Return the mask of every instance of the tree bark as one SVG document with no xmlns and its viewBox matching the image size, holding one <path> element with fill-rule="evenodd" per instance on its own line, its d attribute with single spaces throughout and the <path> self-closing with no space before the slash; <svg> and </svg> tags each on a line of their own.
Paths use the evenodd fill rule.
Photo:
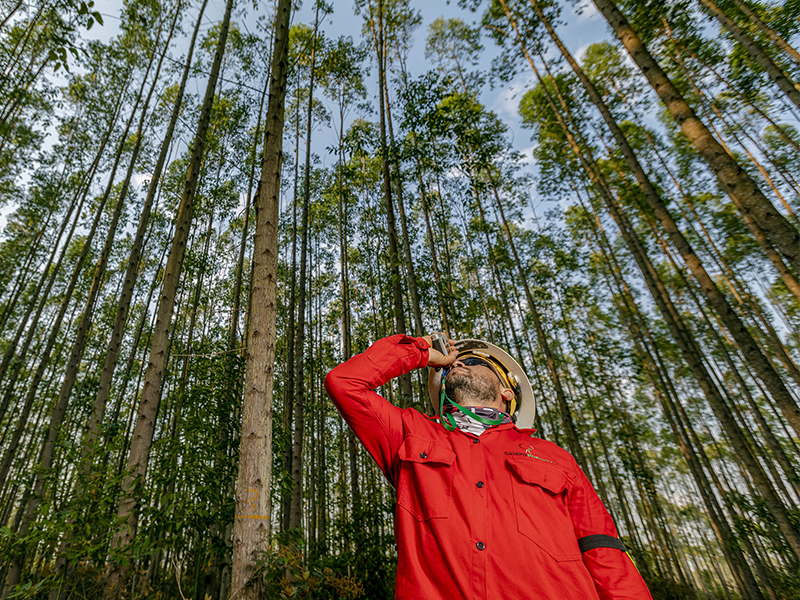
<svg viewBox="0 0 800 600">
<path fill-rule="evenodd" d="M 370 14 L 370 22 L 377 53 L 379 80 L 379 103 L 380 139 L 384 197 L 387 220 L 389 255 L 395 324 L 397 333 L 407 333 L 407 328 L 403 304 L 402 282 L 400 270 L 400 259 L 398 251 L 396 226 L 389 168 L 389 160 L 387 144 L 385 96 L 382 92 L 386 87 L 385 77 L 386 58 L 385 53 L 383 0 L 378 0 L 377 7 L 377 33 L 375 29 L 374 16 Z M 404 408 L 410 407 L 413 402 L 411 379 L 410 374 L 406 374 L 399 377 L 401 394 L 400 405 Z"/>
<path fill-rule="evenodd" d="M 316 1 L 316 5 L 314 29 L 311 48 L 308 96 L 308 108 L 306 118 L 306 134 L 305 165 L 303 191 L 303 203 L 301 215 L 301 236 L 300 269 L 298 287 L 297 327 L 294 350 L 296 363 L 292 366 L 295 370 L 294 409 L 294 428 L 292 441 L 291 494 L 289 528 L 293 529 L 301 527 L 303 472 L 303 455 L 305 416 L 304 412 L 305 392 L 305 340 L 307 281 L 308 262 L 309 224 L 311 157 L 311 149 L 313 96 L 316 72 L 316 52 L 317 48 L 320 2 Z"/>
<path fill-rule="evenodd" d="M 256 218 L 253 261 L 252 306 L 249 317 L 245 384 L 234 534 L 231 590 L 234 597 L 244 600 L 257 600 L 261 592 L 255 579 L 258 563 L 269 544 L 271 508 L 270 497 L 272 465 L 272 398 L 276 332 L 279 199 L 282 156 L 282 142 L 288 61 L 289 20 L 291 9 L 291 0 L 279 0 L 276 19 L 268 104 L 265 126 L 264 150 L 260 183 L 255 202 Z"/>
</svg>

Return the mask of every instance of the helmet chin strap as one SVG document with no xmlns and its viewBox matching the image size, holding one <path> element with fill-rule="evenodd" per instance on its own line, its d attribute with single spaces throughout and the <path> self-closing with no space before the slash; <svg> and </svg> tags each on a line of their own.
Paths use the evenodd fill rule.
<svg viewBox="0 0 800 600">
<path fill-rule="evenodd" d="M 448 431 L 454 431 L 457 427 L 455 420 L 452 414 L 448 413 L 444 413 L 444 406 L 445 400 L 462 412 L 471 418 L 484 424 L 491 425 L 498 425 L 502 423 L 503 418 L 493 419 L 486 418 L 478 415 L 472 411 L 451 399 L 446 395 L 445 386 L 446 372 L 442 373 L 439 412 L 441 423 Z"/>
</svg>

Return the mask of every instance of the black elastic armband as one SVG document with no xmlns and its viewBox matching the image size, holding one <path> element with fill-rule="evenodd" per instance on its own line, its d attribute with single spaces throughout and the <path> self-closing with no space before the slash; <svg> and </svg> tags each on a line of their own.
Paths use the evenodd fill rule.
<svg viewBox="0 0 800 600">
<path fill-rule="evenodd" d="M 578 541 L 580 551 L 583 553 L 596 548 L 613 548 L 621 550 L 623 552 L 627 551 L 622 541 L 615 537 L 602 534 L 598 534 L 581 537 Z"/>
</svg>

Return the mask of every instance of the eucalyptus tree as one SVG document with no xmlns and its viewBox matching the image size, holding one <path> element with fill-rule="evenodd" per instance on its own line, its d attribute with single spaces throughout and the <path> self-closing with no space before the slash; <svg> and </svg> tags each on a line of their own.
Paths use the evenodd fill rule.
<svg viewBox="0 0 800 600">
<path fill-rule="evenodd" d="M 50 365 L 52 353 L 55 348 L 63 322 L 70 307 L 73 296 L 83 275 L 83 268 L 93 246 L 93 241 L 100 228 L 104 211 L 113 190 L 116 173 L 124 154 L 127 137 L 141 103 L 156 52 L 151 52 L 146 63 L 144 74 L 123 132 L 114 153 L 111 169 L 105 189 L 96 202 L 90 228 L 84 239 L 67 285 L 59 304 L 58 312 L 47 334 L 44 348 L 38 358 L 38 363 L 28 383 L 17 424 L 13 432 L 10 445 L 5 451 L 0 469 L 0 488 L 4 484 L 17 451 L 19 442 L 26 427 L 35 400 L 46 371 Z M 139 23 L 135 22 L 124 29 L 120 37 L 123 45 L 135 46 L 136 42 L 141 40 L 142 30 Z M 17 582 L 18 571 L 11 571 L 17 575 L 6 580 L 4 597 Z M 126 57 L 135 63 L 133 48 L 127 47 Z M 125 198 L 118 198 L 117 207 L 120 211 L 125 202 Z M 5 394 L 10 394 L 14 386 L 7 386 Z M 117 222 L 121 213 L 117 212 Z M 8 402 L 4 398 L 3 405 Z"/>
<path fill-rule="evenodd" d="M 387 83 L 386 72 L 387 62 L 386 17 L 383 0 L 377 0 L 377 5 L 373 6 L 372 0 L 366 0 L 366 6 L 359 4 L 362 10 L 366 8 L 364 18 L 366 22 L 365 27 L 371 34 L 378 70 L 378 95 L 380 135 L 380 151 L 382 159 L 383 179 L 383 190 L 387 222 L 387 231 L 391 277 L 394 319 L 396 331 L 403 332 L 407 330 L 404 308 L 400 267 L 401 263 L 398 246 L 393 193 L 391 182 L 389 145 L 387 141 L 386 120 L 386 95 Z M 410 374 L 400 376 L 401 396 L 401 406 L 406 407 L 411 405 L 413 395 Z"/>
<path fill-rule="evenodd" d="M 444 77 L 449 77 L 459 82 L 462 92 L 479 89 L 481 75 L 476 69 L 480 55 L 484 49 L 480 40 L 480 30 L 467 24 L 459 18 L 446 19 L 439 17 L 431 23 L 428 29 L 428 34 L 426 38 L 425 53 L 426 58 L 433 59 L 439 72 Z"/>
<path fill-rule="evenodd" d="M 796 554 L 797 538 L 790 524 L 786 507 L 761 466 L 753 449 L 748 443 L 746 433 L 736 421 L 734 413 L 714 379 L 703 364 L 702 354 L 695 337 L 678 311 L 668 291 L 626 215 L 620 209 L 619 204 L 598 169 L 590 148 L 576 130 L 571 130 L 565 120 L 573 118 L 558 89 L 558 83 L 553 85 L 565 116 L 556 107 L 552 92 L 541 84 L 542 95 L 553 112 L 559 125 L 567 139 L 572 150 L 616 222 L 642 273 L 656 303 L 684 357 L 720 423 L 730 438 L 737 454 L 750 474 L 787 543 Z"/>
<path fill-rule="evenodd" d="M 164 275 L 164 280 L 157 308 L 157 319 L 151 344 L 150 357 L 139 406 L 139 415 L 133 435 L 117 516 L 122 524 L 114 535 L 111 545 L 112 559 L 107 570 L 106 595 L 110 597 L 125 589 L 130 572 L 130 563 L 114 556 L 119 552 L 128 552 L 137 531 L 139 499 L 148 464 L 156 418 L 160 401 L 164 367 L 177 286 L 192 220 L 192 214 L 200 169 L 220 70 L 225 50 L 233 5 L 233 0 L 228 0 L 226 5 L 213 62 L 198 122 L 198 128 L 193 141 L 191 156 L 181 199 L 176 218 L 176 228 Z"/>
<path fill-rule="evenodd" d="M 290 530 L 299 527 L 301 523 L 301 517 L 304 428 L 305 370 L 304 366 L 305 342 L 307 257 L 309 236 L 309 209 L 311 193 L 311 154 L 314 89 L 317 73 L 318 53 L 324 56 L 326 41 L 319 35 L 320 11 L 323 19 L 333 9 L 320 0 L 315 3 L 315 19 L 309 55 L 308 101 L 306 117 L 306 144 L 301 225 L 301 245 L 298 287 L 297 326 L 294 349 L 296 364 L 292 366 L 295 370 L 294 409 L 294 432 L 291 470 L 292 474 L 292 488 L 289 523 Z"/>
<path fill-rule="evenodd" d="M 591 147 L 565 123 L 568 118 L 574 128 L 574 119 L 559 89 L 560 85 L 557 79 L 552 82 L 554 92 L 549 91 L 543 82 L 539 84 L 541 108 L 548 107 L 553 119 L 551 127 L 558 123 L 557 127 L 567 139 L 573 152 L 616 221 L 642 272 L 662 315 L 665 319 L 675 340 L 708 400 L 711 407 L 734 445 L 737 454 L 757 485 L 758 493 L 763 496 L 783 535 L 790 546 L 794 546 L 793 532 L 785 519 L 786 509 L 758 462 L 747 440 L 747 436 L 738 425 L 723 395 L 702 363 L 702 357 L 697 344 L 682 318 L 677 313 L 666 289 L 626 217 L 621 211 L 591 156 Z M 535 112 L 532 108 L 524 110 L 533 118 Z M 554 93 L 558 96 L 559 108 L 555 104 Z"/>
<path fill-rule="evenodd" d="M 792 25 L 781 27 L 783 29 L 789 29 L 789 35 L 788 35 L 765 23 L 765 18 L 772 17 L 772 20 L 777 21 L 776 16 L 767 14 L 767 7 L 761 6 L 753 7 L 764 16 L 764 20 L 742 0 L 732 0 L 733 4 L 746 18 L 746 24 L 754 28 L 756 32 L 764 35 L 778 47 L 800 65 L 800 53 L 795 48 L 791 46 L 787 40 L 790 34 L 796 31 L 796 25 L 792 29 Z M 785 4 L 780 12 L 789 12 L 793 10 L 789 4 Z M 739 16 L 734 10 L 728 13 Z M 785 19 L 786 22 L 791 23 L 791 19 Z"/>
<path fill-rule="evenodd" d="M 350 302 L 351 294 L 351 284 L 349 270 L 349 258 L 350 246 L 348 233 L 350 228 L 351 213 L 349 209 L 355 197 L 350 187 L 345 150 L 345 118 L 353 108 L 362 107 L 367 94 L 363 76 L 362 66 L 366 58 L 366 48 L 362 45 L 356 46 L 351 37 L 341 36 L 329 47 L 325 55 L 320 79 L 324 94 L 338 107 L 337 158 L 335 185 L 341 288 L 341 318 L 342 358 L 347 361 L 352 355 L 352 311 Z M 353 432 L 348 427 L 347 440 L 353 515 L 360 513 L 360 495 L 357 460 L 358 450 Z"/>
<path fill-rule="evenodd" d="M 231 592 L 249 600 L 259 597 L 259 584 L 255 580 L 260 556 L 268 547 L 270 536 L 271 503 L 270 494 L 272 463 L 272 398 L 276 332 L 278 235 L 278 225 L 284 115 L 288 62 L 288 42 L 291 7 L 289 0 L 280 0 L 275 20 L 271 68 L 261 176 L 255 202 L 256 220 L 251 291 L 252 303 L 248 324 L 247 361 L 242 417 L 239 467 L 236 491 L 237 502 L 233 536 L 233 553 Z"/>
</svg>

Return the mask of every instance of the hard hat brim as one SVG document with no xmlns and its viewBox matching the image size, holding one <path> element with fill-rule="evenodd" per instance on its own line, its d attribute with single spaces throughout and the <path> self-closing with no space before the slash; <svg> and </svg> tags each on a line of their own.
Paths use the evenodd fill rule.
<svg viewBox="0 0 800 600">
<path fill-rule="evenodd" d="M 506 352 L 493 344 L 481 340 L 466 339 L 456 341 L 455 345 L 460 355 L 465 352 L 474 351 L 487 355 L 499 362 L 505 367 L 507 371 L 515 377 L 519 384 L 519 393 L 518 404 L 515 412 L 516 426 L 521 429 L 532 427 L 536 411 L 535 397 L 529 379 L 519 364 Z M 429 368 L 428 384 L 429 398 L 434 414 L 438 412 L 441 388 L 441 382 L 443 369 Z"/>
</svg>

